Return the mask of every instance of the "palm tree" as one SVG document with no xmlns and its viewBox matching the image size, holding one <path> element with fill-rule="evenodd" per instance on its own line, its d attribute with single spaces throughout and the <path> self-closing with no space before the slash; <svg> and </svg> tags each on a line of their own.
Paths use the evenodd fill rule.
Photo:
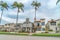
<svg viewBox="0 0 60 40">
<path fill-rule="evenodd" d="M 18 20 L 19 12 L 23 11 L 24 13 L 23 7 L 25 6 L 21 3 L 14 2 L 12 6 L 13 8 L 17 8 L 17 15 L 16 24 L 17 26 Z"/>
<path fill-rule="evenodd" d="M 60 0 L 59 0 L 55 3 L 58 4 L 60 1 Z"/>
<path fill-rule="evenodd" d="M 35 8 L 35 16 L 34 20 L 36 20 L 36 13 L 37 9 L 42 5 L 38 2 L 36 1 L 38 0 L 34 1 L 33 1 L 31 5 Z"/>
<path fill-rule="evenodd" d="M 7 3 L 2 1 L 0 1 L 0 5 L 2 13 L 1 13 L 0 24 L 1 22 L 1 21 L 4 9 L 7 9 L 8 11 L 8 7 L 9 7 Z"/>
</svg>

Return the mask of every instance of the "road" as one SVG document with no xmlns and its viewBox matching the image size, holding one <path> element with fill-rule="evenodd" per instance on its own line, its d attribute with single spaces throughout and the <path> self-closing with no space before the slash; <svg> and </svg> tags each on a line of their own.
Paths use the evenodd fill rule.
<svg viewBox="0 0 60 40">
<path fill-rule="evenodd" d="M 0 35 L 0 40 L 60 40 L 60 37 L 43 37 L 31 36 L 22 36 L 10 35 Z"/>
</svg>

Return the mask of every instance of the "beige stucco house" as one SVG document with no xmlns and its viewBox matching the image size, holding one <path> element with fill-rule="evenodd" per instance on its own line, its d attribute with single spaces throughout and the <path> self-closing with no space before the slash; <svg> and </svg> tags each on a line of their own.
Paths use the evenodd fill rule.
<svg viewBox="0 0 60 40">
<path fill-rule="evenodd" d="M 60 29 L 59 31 L 59 27 L 58 24 L 60 23 L 60 19 L 56 20 L 51 19 L 53 20 L 48 21 L 46 25 L 47 28 L 45 29 L 48 29 L 49 34 L 50 33 L 59 33 Z"/>
<path fill-rule="evenodd" d="M 14 28 L 15 24 L 13 23 L 8 23 L 4 25 L 4 30 L 8 31 L 11 32 L 9 31 L 14 31 Z"/>
<path fill-rule="evenodd" d="M 33 28 L 32 23 L 33 22 L 30 22 L 29 18 L 26 18 L 26 20 L 23 24 L 22 29 L 23 32 L 32 32 L 32 26 Z"/>
<path fill-rule="evenodd" d="M 36 33 L 40 33 L 45 32 L 45 19 L 42 19 L 34 21 L 34 25 L 35 31 Z"/>
<path fill-rule="evenodd" d="M 4 25 L 0 25 L 0 31 L 3 31 L 4 29 Z"/>
<path fill-rule="evenodd" d="M 60 26 L 57 24 L 60 24 L 60 19 L 59 19 L 57 20 L 56 21 L 56 26 L 58 27 L 57 30 L 60 34 Z"/>
<path fill-rule="evenodd" d="M 48 29 L 50 33 L 56 33 L 57 30 L 56 21 L 52 19 L 53 20 L 49 20 L 47 26 L 48 24 L 48 28 L 50 29 Z"/>
</svg>

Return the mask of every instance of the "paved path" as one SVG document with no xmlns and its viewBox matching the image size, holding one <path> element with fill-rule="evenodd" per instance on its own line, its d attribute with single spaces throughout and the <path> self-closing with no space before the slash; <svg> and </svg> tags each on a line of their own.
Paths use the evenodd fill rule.
<svg viewBox="0 0 60 40">
<path fill-rule="evenodd" d="M 60 37 L 42 37 L 30 36 L 19 36 L 7 35 L 0 35 L 0 40 L 60 40 Z"/>
</svg>

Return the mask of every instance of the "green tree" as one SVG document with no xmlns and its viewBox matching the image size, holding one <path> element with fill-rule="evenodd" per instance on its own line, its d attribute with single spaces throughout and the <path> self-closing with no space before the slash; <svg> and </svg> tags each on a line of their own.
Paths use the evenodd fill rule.
<svg viewBox="0 0 60 40">
<path fill-rule="evenodd" d="M 60 1 L 60 0 L 59 0 L 55 3 L 58 4 Z"/>
<path fill-rule="evenodd" d="M 34 18 L 36 21 L 36 13 L 37 9 L 42 5 L 38 2 L 36 1 L 38 0 L 34 1 L 33 1 L 31 5 L 34 7 L 35 11 L 35 18 Z"/>
<path fill-rule="evenodd" d="M 17 26 L 18 20 L 19 12 L 23 11 L 24 12 L 23 8 L 24 6 L 22 3 L 14 2 L 12 6 L 13 8 L 17 8 L 17 13 L 16 24 Z"/>
<path fill-rule="evenodd" d="M 1 23 L 3 13 L 4 9 L 7 9 L 8 11 L 8 7 L 9 7 L 7 3 L 2 1 L 0 1 L 0 8 L 2 12 L 1 14 L 0 23 Z"/>
</svg>

